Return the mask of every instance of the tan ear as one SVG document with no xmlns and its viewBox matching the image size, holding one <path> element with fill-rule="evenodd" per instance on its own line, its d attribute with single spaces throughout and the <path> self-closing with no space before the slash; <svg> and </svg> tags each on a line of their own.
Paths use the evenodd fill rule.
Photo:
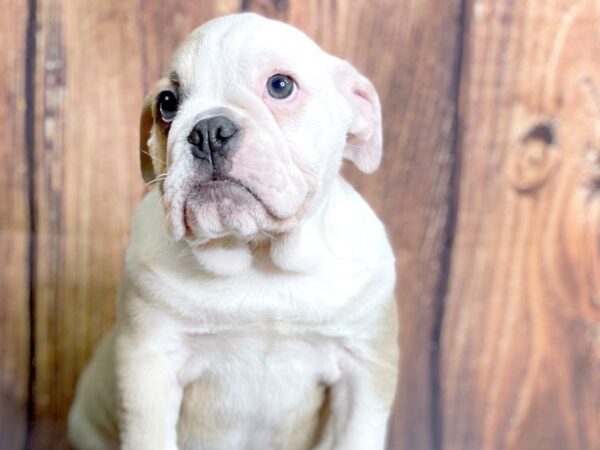
<svg viewBox="0 0 600 450">
<path fill-rule="evenodd" d="M 376 91 L 371 82 L 347 62 L 343 62 L 340 69 L 338 81 L 340 89 L 351 109 L 351 117 L 347 134 L 346 147 L 344 151 L 344 157 L 350 160 L 363 172 L 370 173 L 374 171 L 379 167 L 382 156 L 382 122 L 380 101 Z"/>
<path fill-rule="evenodd" d="M 166 172 L 167 168 L 166 163 L 167 159 L 166 154 L 166 137 L 168 130 L 161 126 L 156 126 L 156 109 L 155 104 L 157 95 L 163 90 L 172 88 L 169 79 L 164 78 L 159 81 L 156 84 L 147 95 L 144 100 L 140 118 L 140 137 L 139 146 L 141 170 L 145 184 L 155 181 L 157 177 Z"/>
<path fill-rule="evenodd" d="M 140 119 L 140 133 L 139 142 L 140 162 L 141 172 L 145 183 L 149 183 L 156 178 L 157 174 L 153 160 L 153 156 L 151 152 L 149 142 L 151 138 L 154 121 L 153 105 L 154 105 L 154 92 L 145 97 Z"/>
</svg>

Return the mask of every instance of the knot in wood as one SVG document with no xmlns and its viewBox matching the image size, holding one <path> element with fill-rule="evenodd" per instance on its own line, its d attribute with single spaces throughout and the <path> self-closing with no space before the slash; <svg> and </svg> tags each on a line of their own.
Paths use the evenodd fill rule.
<svg viewBox="0 0 600 450">
<path fill-rule="evenodd" d="M 595 197 L 600 194 L 600 147 L 587 143 L 584 158 L 584 171 L 586 175 L 586 181 L 591 195 Z"/>
<path fill-rule="evenodd" d="M 542 187 L 550 177 L 557 163 L 556 140 L 556 130 L 554 125 L 551 121 L 536 122 L 519 140 L 514 149 L 510 152 L 508 164 L 508 178 L 514 189 L 521 193 L 530 193 Z"/>
</svg>

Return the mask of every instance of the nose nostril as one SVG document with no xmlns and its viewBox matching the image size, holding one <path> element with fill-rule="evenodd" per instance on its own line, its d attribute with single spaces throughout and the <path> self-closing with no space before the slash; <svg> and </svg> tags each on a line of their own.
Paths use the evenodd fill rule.
<svg viewBox="0 0 600 450">
<path fill-rule="evenodd" d="M 189 134 L 188 138 L 188 142 L 193 145 L 195 146 L 199 146 L 201 142 L 201 140 L 199 132 L 195 129 L 194 128 L 190 134 Z"/>
<path fill-rule="evenodd" d="M 237 130 L 232 126 L 223 125 L 218 127 L 216 137 L 222 141 L 225 141 L 229 139 L 235 134 Z"/>
</svg>

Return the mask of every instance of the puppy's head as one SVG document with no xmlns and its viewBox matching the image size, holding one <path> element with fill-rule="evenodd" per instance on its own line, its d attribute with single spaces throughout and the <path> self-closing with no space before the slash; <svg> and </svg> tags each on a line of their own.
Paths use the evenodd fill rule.
<svg viewBox="0 0 600 450">
<path fill-rule="evenodd" d="M 305 35 L 293 27 L 252 14 L 241 14 L 218 18 L 195 30 L 176 52 L 166 77 L 158 82 L 146 99 L 141 118 L 141 164 L 145 182 L 159 185 L 167 214 L 169 228 L 175 239 L 185 238 L 201 242 L 227 235 L 249 240 L 264 234 L 285 233 L 299 224 L 325 197 L 344 157 L 354 162 L 362 171 L 371 172 L 378 167 L 381 156 L 381 122 L 379 101 L 373 86 L 349 64 L 324 52 Z"/>
</svg>

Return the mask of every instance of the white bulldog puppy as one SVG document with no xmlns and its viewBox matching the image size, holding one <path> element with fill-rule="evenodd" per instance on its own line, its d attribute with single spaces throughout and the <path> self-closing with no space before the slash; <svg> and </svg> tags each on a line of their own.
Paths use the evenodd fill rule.
<svg viewBox="0 0 600 450">
<path fill-rule="evenodd" d="M 349 64 L 326 53 L 301 32 L 287 25 L 249 13 L 218 18 L 195 30 L 176 52 L 167 74 L 146 98 L 141 119 L 141 160 L 144 179 L 155 188 L 148 193 L 136 212 L 119 293 L 117 325 L 101 344 L 79 382 L 69 417 L 69 439 L 80 450 L 121 449 L 132 450 L 384 450 L 397 373 L 396 310 L 393 293 L 395 279 L 394 258 L 383 226 L 366 203 L 338 173 L 344 157 L 366 173 L 380 165 L 382 142 L 380 103 L 372 84 Z"/>
</svg>

